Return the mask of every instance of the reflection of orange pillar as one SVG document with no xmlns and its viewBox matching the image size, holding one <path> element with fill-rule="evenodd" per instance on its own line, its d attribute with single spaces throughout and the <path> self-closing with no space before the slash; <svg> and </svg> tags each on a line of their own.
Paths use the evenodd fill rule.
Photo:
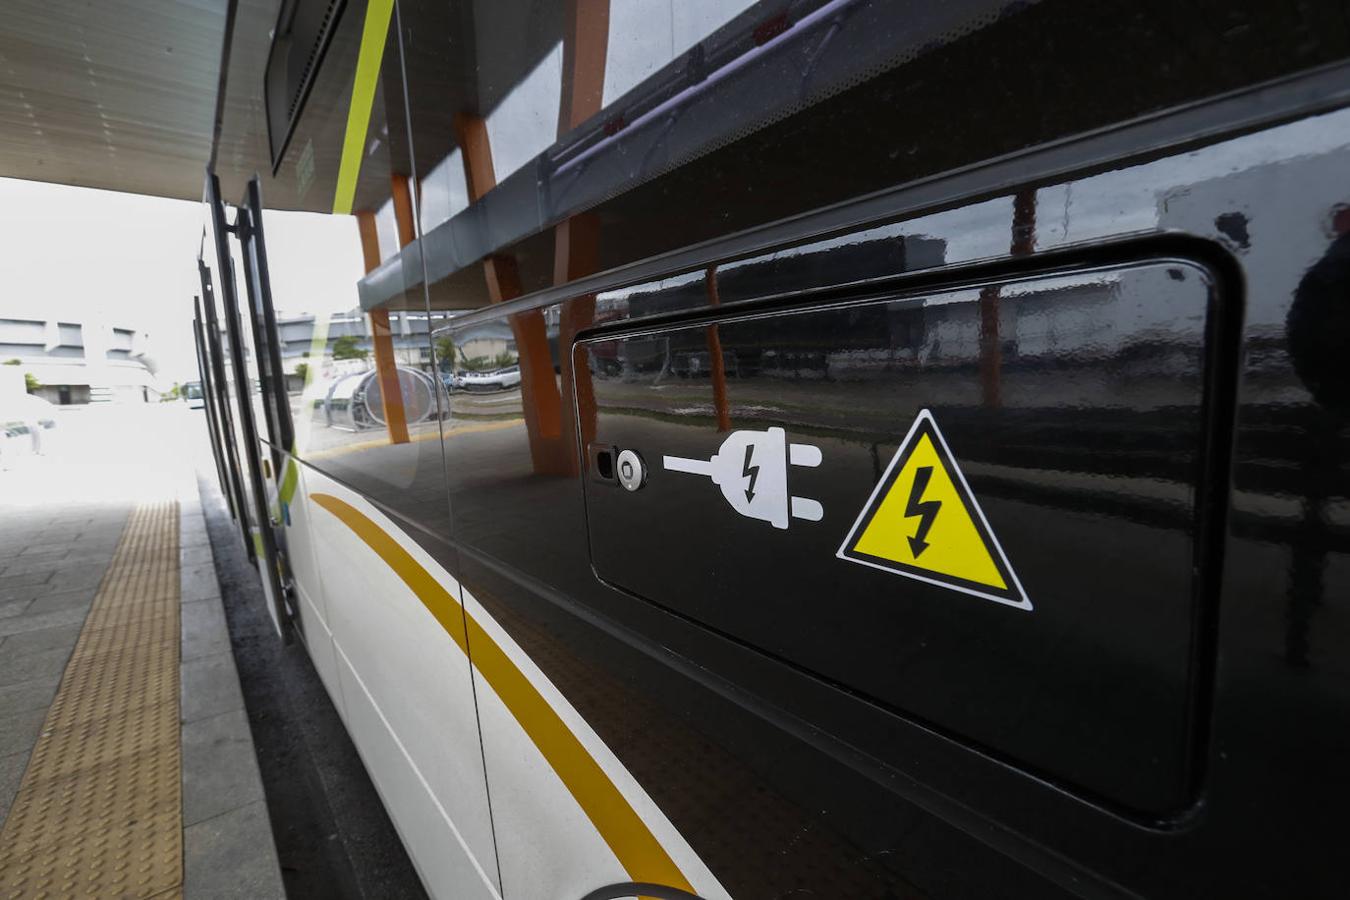
<svg viewBox="0 0 1350 900">
<path fill-rule="evenodd" d="M 563 442 L 561 402 L 542 312 L 533 310 L 508 317 L 515 340 L 521 375 L 522 404 L 534 470 L 540 474 L 565 474 L 571 471 Z M 495 186 L 495 171 L 484 120 L 480 116 L 460 115 L 454 120 L 457 138 L 462 155 L 470 200 L 475 202 Z M 498 303 L 520 296 L 522 292 L 516 259 L 508 254 L 497 254 L 484 259 L 484 270 L 491 301 Z"/>
<path fill-rule="evenodd" d="M 719 431 L 730 431 L 731 424 L 727 392 L 725 366 L 718 327 L 715 323 L 706 328 L 706 338 L 709 353 L 714 406 Z M 720 299 L 717 283 L 716 266 L 709 266 L 705 273 L 705 283 L 710 306 L 720 306 Z"/>
<path fill-rule="evenodd" d="M 391 177 L 392 201 L 400 247 L 405 247 L 414 241 L 415 237 L 414 221 L 412 201 L 408 176 L 394 173 Z"/>
<path fill-rule="evenodd" d="M 1001 407 L 1001 376 L 1000 291 L 998 286 L 990 286 L 981 290 L 979 299 L 980 319 L 980 370 L 984 406 Z M 1036 190 L 1023 190 L 1014 195 L 1010 253 L 1014 257 L 1024 256 L 1034 252 Z"/>
<path fill-rule="evenodd" d="M 609 0 L 568 0 L 565 13 L 564 52 L 558 127 L 559 138 L 601 110 L 608 42 Z M 595 294 L 574 297 L 564 304 L 560 323 L 559 348 L 564 403 L 576 411 L 565 418 L 566 438 L 573 449 L 567 456 L 574 472 L 581 445 L 595 438 L 596 410 L 590 368 L 584 363 L 578 366 L 572 348 L 578 333 L 594 324 Z M 555 228 L 554 285 L 561 285 L 593 273 L 599 269 L 600 222 L 594 214 L 580 214 L 562 222 Z"/>
<path fill-rule="evenodd" d="M 560 137 L 579 125 L 602 108 L 609 25 L 609 0 L 568 0 L 565 12 L 563 75 L 558 132 Z"/>
<path fill-rule="evenodd" d="M 999 286 L 991 285 L 981 289 L 979 296 L 979 344 L 981 385 L 983 402 L 986 407 L 996 408 L 1001 405 L 1001 355 L 999 317 Z"/>
<path fill-rule="evenodd" d="M 584 363 L 577 365 L 573 352 L 573 344 L 578 333 L 593 324 L 596 299 L 594 293 L 570 299 L 563 307 L 559 337 L 559 351 L 562 373 L 562 393 L 570 406 L 575 399 L 576 415 L 565 420 L 567 437 L 572 446 L 577 448 L 594 439 L 596 428 L 596 411 L 590 367 Z M 599 257 L 599 221 L 593 214 L 580 214 L 560 223 L 555 230 L 555 261 L 554 284 L 563 284 L 596 271 Z M 568 457 L 575 463 L 578 450 Z M 579 428 L 580 437 L 574 432 Z"/>
<path fill-rule="evenodd" d="M 509 317 L 517 348 L 518 363 L 521 371 L 522 405 L 530 440 L 531 454 L 536 472 L 543 474 L 565 474 L 566 468 L 562 446 L 563 429 L 561 405 L 542 310 L 534 309 Z M 515 258 L 508 255 L 497 255 L 483 260 L 491 300 L 497 303 L 519 296 L 522 292 Z"/>
<path fill-rule="evenodd" d="M 377 375 L 380 384 L 384 415 L 391 443 L 408 443 L 409 437 L 401 389 L 393 353 L 392 339 L 387 309 L 370 310 L 369 316 Z M 380 257 L 374 213 L 369 211 L 356 212 L 366 272 L 371 272 L 380 265 Z"/>
<path fill-rule="evenodd" d="M 1022 190 L 1014 196 L 1013 220 L 1010 252 L 1013 257 L 1028 255 L 1033 252 L 1035 244 L 1036 204 L 1036 190 Z"/>
</svg>

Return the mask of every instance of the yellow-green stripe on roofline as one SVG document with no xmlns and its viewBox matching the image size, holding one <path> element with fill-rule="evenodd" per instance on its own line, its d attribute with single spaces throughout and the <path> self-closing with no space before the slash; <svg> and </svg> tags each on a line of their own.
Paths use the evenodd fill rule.
<svg viewBox="0 0 1350 900">
<path fill-rule="evenodd" d="M 338 214 L 351 214 L 380 69 L 395 0 L 370 0 L 366 14 L 356 68 L 332 211 Z"/>
<path fill-rule="evenodd" d="M 352 209 L 383 55 L 395 0 L 370 0 L 366 13 L 349 107 L 333 204 L 334 214 L 350 214 Z M 293 499 L 298 480 L 295 462 L 290 459 L 278 492 L 281 503 L 289 504 Z M 314 332 L 311 343 L 311 356 L 319 357 L 326 344 L 328 322 L 316 315 Z M 313 375 L 312 371 L 306 376 L 306 388 Z M 297 453 L 298 443 L 291 448 L 291 454 Z"/>
</svg>

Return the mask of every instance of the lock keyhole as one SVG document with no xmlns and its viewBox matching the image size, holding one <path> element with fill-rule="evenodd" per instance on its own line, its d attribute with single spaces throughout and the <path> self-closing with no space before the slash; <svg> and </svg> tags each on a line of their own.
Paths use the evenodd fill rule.
<svg viewBox="0 0 1350 900">
<path fill-rule="evenodd" d="M 617 456 L 617 471 L 619 484 L 626 490 L 631 492 L 639 489 L 645 484 L 646 476 L 646 467 L 641 457 L 635 450 L 623 450 Z"/>
</svg>

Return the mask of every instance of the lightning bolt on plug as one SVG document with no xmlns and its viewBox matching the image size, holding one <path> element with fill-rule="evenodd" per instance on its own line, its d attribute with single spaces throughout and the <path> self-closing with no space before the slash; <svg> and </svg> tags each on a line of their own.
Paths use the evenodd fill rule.
<svg viewBox="0 0 1350 900">
<path fill-rule="evenodd" d="M 755 448 L 755 444 L 746 444 L 745 453 L 742 475 L 750 480 L 745 490 L 746 501 L 753 501 L 755 484 L 758 478 L 760 467 L 752 464 Z"/>
</svg>

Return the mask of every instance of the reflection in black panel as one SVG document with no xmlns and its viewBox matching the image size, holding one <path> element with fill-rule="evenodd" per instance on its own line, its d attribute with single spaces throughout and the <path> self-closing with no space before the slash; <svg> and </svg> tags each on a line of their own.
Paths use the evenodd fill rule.
<svg viewBox="0 0 1350 900">
<path fill-rule="evenodd" d="M 1186 800 L 1196 487 L 1202 468 L 1203 341 L 1212 285 L 1205 271 L 1188 263 L 1162 262 L 784 313 L 752 316 L 584 342 L 577 348 L 593 375 L 597 443 L 638 451 L 648 466 L 647 485 L 633 493 L 596 478 L 585 482 L 592 559 L 600 578 L 912 716 L 1125 806 L 1158 812 Z M 1028 611 L 837 558 L 835 554 L 921 410 L 930 410 L 1035 608 Z M 997 355 L 982 336 L 991 308 L 998 321 Z M 781 516 L 769 515 L 777 490 Z"/>
</svg>

